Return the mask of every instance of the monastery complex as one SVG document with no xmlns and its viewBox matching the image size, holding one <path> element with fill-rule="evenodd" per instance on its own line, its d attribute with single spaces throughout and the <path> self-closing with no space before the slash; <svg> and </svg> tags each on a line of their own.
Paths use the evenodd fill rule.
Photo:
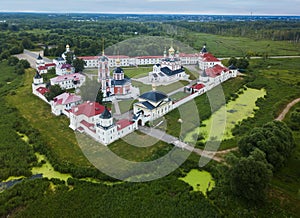
<svg viewBox="0 0 300 218">
<path fill-rule="evenodd" d="M 175 51 L 173 47 L 164 51 L 162 56 L 149 56 L 131 57 L 119 55 L 120 56 L 106 56 L 103 50 L 102 56 L 92 56 L 78 57 L 86 62 L 86 68 L 98 68 L 97 80 L 99 84 L 99 88 L 102 92 L 104 101 L 109 101 L 114 102 L 124 96 L 137 100 L 130 112 L 131 116 L 126 119 L 116 119 L 112 113 L 111 109 L 96 102 L 86 101 L 82 101 L 79 88 L 86 82 L 86 76 L 81 72 L 75 72 L 75 68 L 71 64 L 67 64 L 66 58 L 68 53 L 72 52 L 67 44 L 66 50 L 61 57 L 54 59 L 52 63 L 45 63 L 42 57 L 39 55 L 36 60 L 36 66 L 37 72 L 33 79 L 32 88 L 33 93 L 51 106 L 51 111 L 55 116 L 65 115 L 70 119 L 70 123 L 69 127 L 75 131 L 86 134 L 102 144 L 107 145 L 131 133 L 147 123 L 155 120 L 163 116 L 183 104 L 203 94 L 216 86 L 229 79 L 237 76 L 238 71 L 234 66 L 226 67 L 222 64 L 220 60 L 207 51 L 206 46 L 197 54 L 185 54 Z M 133 95 L 140 92 L 133 86 L 130 78 L 126 77 L 125 72 L 121 67 L 130 66 L 140 66 L 143 65 L 153 65 L 153 70 L 144 78 L 152 84 L 161 83 L 171 84 L 180 80 L 188 80 L 189 76 L 185 71 L 184 65 L 197 65 L 199 68 L 199 78 L 193 85 L 185 87 L 184 89 L 188 96 L 182 99 L 175 101 L 167 94 L 156 90 L 155 88 L 145 93 L 139 94 L 137 98 Z M 67 92 L 55 97 L 50 102 L 44 97 L 45 93 L 49 92 L 49 86 L 58 85 Z M 51 79 L 49 84 L 44 83 L 43 76 L 51 68 L 55 68 L 57 76 Z M 68 91 L 69 89 L 75 90 L 75 94 Z"/>
</svg>

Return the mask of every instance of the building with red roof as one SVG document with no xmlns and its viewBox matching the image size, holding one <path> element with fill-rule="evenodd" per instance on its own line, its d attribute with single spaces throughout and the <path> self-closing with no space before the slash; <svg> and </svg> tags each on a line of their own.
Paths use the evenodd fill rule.
<svg viewBox="0 0 300 218">
<path fill-rule="evenodd" d="M 77 73 L 73 73 L 75 74 L 70 74 L 58 76 L 54 78 L 50 79 L 50 84 L 53 85 L 58 85 L 63 89 L 71 89 L 80 87 L 85 82 L 86 78 L 83 74 Z"/>
<path fill-rule="evenodd" d="M 105 145 L 107 145 L 129 134 L 137 129 L 137 124 L 134 122 L 125 119 L 114 122 L 114 120 L 110 110 L 106 107 L 95 102 L 85 102 L 81 104 L 74 107 L 70 110 L 70 128 L 78 131 L 82 133 L 85 133 L 90 136 L 97 141 Z"/>
<path fill-rule="evenodd" d="M 65 93 L 62 94 L 54 98 L 53 101 L 50 102 L 52 113 L 58 116 L 62 114 L 69 116 L 69 110 L 71 110 L 74 106 L 78 105 L 82 102 L 81 97 L 82 96 L 77 96 L 77 95 L 65 92 Z"/>
<path fill-rule="evenodd" d="M 216 65 L 222 65 L 221 61 L 213 55 L 207 51 L 206 45 L 204 45 L 200 53 L 199 58 L 199 68 L 202 70 L 204 70 L 208 68 L 212 67 Z"/>
<path fill-rule="evenodd" d="M 97 123 L 97 122 L 99 119 L 100 114 L 104 113 L 105 107 L 96 102 L 90 102 L 88 101 L 81 104 L 71 108 L 70 112 L 69 110 L 70 118 L 70 129 L 71 127 L 74 131 L 75 130 L 80 127 L 80 122 L 84 120 L 89 123 Z"/>
</svg>

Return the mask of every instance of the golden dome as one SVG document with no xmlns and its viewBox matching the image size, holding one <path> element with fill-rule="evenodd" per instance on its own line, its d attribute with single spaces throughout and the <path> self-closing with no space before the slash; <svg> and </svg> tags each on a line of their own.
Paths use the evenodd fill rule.
<svg viewBox="0 0 300 218">
<path fill-rule="evenodd" d="M 170 53 L 174 53 L 175 51 L 175 50 L 172 45 L 171 48 L 169 50 Z"/>
</svg>

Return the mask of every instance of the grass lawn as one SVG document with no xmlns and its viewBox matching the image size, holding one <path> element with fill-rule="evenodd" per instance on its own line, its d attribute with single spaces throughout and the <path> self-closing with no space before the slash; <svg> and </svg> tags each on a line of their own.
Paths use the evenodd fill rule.
<svg viewBox="0 0 300 218">
<path fill-rule="evenodd" d="M 118 102 L 119 104 L 120 110 L 122 114 L 132 109 L 132 106 L 135 101 L 136 100 L 125 100 Z"/>
<path fill-rule="evenodd" d="M 149 72 L 153 70 L 153 68 L 151 67 L 144 67 L 124 68 L 122 67 L 126 76 L 130 78 L 139 78 L 147 76 Z M 88 74 L 97 75 L 98 73 L 98 69 L 96 68 L 86 68 L 85 70 L 84 68 L 84 73 Z M 112 76 L 112 72 L 114 68 L 112 68 L 111 70 L 111 74 Z"/>
<path fill-rule="evenodd" d="M 57 117 L 52 114 L 50 106 L 31 93 L 31 86 L 34 70 L 28 70 L 25 75 L 24 87 L 23 86 L 16 90 L 16 95 L 10 95 L 7 97 L 7 101 L 18 109 L 25 119 L 29 121 L 33 128 L 39 130 L 44 139 L 47 141 L 47 144 L 61 163 L 72 163 L 78 166 L 91 166 L 91 165 L 82 152 L 79 146 L 74 133 L 69 127 L 69 119 L 64 116 Z M 155 159 L 160 154 L 165 151 L 169 151 L 172 147 L 174 147 L 162 142 L 157 142 L 152 146 L 148 148 L 138 148 L 128 144 L 124 140 L 119 140 L 116 142 L 111 144 L 109 147 L 112 151 L 121 156 L 130 160 L 141 161 Z M 125 102 L 120 108 L 125 108 L 132 102 Z M 143 136 L 143 140 L 152 140 L 147 136 Z M 88 141 L 93 143 L 93 140 Z M 126 137 L 133 137 L 130 135 Z"/>
<path fill-rule="evenodd" d="M 144 77 L 149 75 L 147 74 L 153 70 L 153 67 L 137 67 L 135 68 L 123 68 L 124 71 L 126 76 L 128 76 L 130 78 L 139 78 Z"/>
<path fill-rule="evenodd" d="M 139 132 L 135 132 L 109 145 L 110 150 L 112 151 L 119 156 L 127 160 L 140 162 L 141 161 L 147 161 L 157 159 L 160 155 L 158 154 L 164 154 L 164 152 L 167 152 L 171 150 L 174 146 L 173 146 L 161 141 L 157 141 L 157 140 L 147 135 L 145 135 Z M 145 141 L 146 143 L 152 146 L 146 147 L 136 147 L 139 146 L 145 145 Z M 130 141 L 131 142 L 137 143 L 137 146 L 131 145 Z"/>
<path fill-rule="evenodd" d="M 189 96 L 189 93 L 181 92 L 179 92 L 175 94 L 170 96 L 171 99 L 175 101 L 177 101 L 186 97 Z"/>
<path fill-rule="evenodd" d="M 16 95 L 11 95 L 7 97 L 7 101 L 13 106 L 17 108 L 25 119 L 26 119 L 31 123 L 32 127 L 40 131 L 41 134 L 46 141 L 51 150 L 55 153 L 56 156 L 60 161 L 65 163 L 70 162 L 74 163 L 76 165 L 86 166 L 90 166 L 90 164 L 82 153 L 77 143 L 74 132 L 69 127 L 69 120 L 64 116 L 57 117 L 52 114 L 50 106 L 31 93 L 31 87 L 32 79 L 34 75 L 34 70 L 27 70 L 25 76 L 24 86 L 23 86 L 16 90 Z"/>
</svg>

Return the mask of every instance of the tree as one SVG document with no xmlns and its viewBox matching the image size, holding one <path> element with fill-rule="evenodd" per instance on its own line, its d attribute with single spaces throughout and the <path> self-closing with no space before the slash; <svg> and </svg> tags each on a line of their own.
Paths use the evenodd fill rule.
<svg viewBox="0 0 300 218">
<path fill-rule="evenodd" d="M 18 62 L 26 69 L 30 68 L 31 67 L 29 62 L 27 60 L 23 59 Z"/>
<path fill-rule="evenodd" d="M 249 61 L 248 60 L 244 58 L 239 58 L 241 59 L 238 59 L 236 63 L 236 67 L 241 68 L 239 69 L 244 69 L 248 68 L 249 64 Z"/>
<path fill-rule="evenodd" d="M 74 54 L 71 52 L 67 52 L 66 55 L 66 63 L 68 64 L 72 64 L 74 58 Z"/>
<path fill-rule="evenodd" d="M 21 75 L 25 73 L 25 69 L 23 65 L 19 62 L 15 67 L 14 72 L 19 75 Z"/>
<path fill-rule="evenodd" d="M 236 165 L 232 166 L 231 173 L 231 180 L 230 182 L 232 191 L 236 196 L 240 197 L 250 203 L 258 203 L 264 200 L 265 198 L 267 187 L 272 175 L 271 165 L 267 162 L 265 157 L 265 153 L 258 149 L 255 149 L 250 155 L 249 157 L 242 157 Z"/>
<path fill-rule="evenodd" d="M 267 161 L 273 166 L 275 171 L 282 167 L 290 156 L 292 151 L 295 146 L 294 138 L 291 131 L 285 123 L 277 121 L 273 121 L 266 124 L 260 128 L 255 128 L 247 135 L 242 138 L 238 143 L 239 148 L 241 152 L 244 156 L 249 156 L 252 151 L 256 148 L 258 148 L 264 152 L 265 152 Z"/>
<path fill-rule="evenodd" d="M 29 38 L 25 38 L 23 39 L 21 45 L 22 43 L 23 48 L 27 49 L 31 49 L 35 47 L 34 46 L 32 42 Z"/>
<path fill-rule="evenodd" d="M 232 57 L 228 60 L 228 64 L 229 66 L 232 65 L 236 66 L 237 64 L 237 59 L 235 57 Z"/>
<path fill-rule="evenodd" d="M 75 72 L 82 72 L 84 69 L 85 64 L 84 60 L 77 58 L 74 60 L 73 61 L 73 67 L 75 68 Z"/>
<path fill-rule="evenodd" d="M 101 89 L 99 89 L 97 94 L 95 102 L 99 102 L 97 103 L 102 104 L 103 100 L 103 93 Z"/>
<path fill-rule="evenodd" d="M 8 65 L 13 66 L 17 65 L 19 63 L 19 59 L 18 58 L 14 56 L 10 56 L 8 59 Z"/>
<path fill-rule="evenodd" d="M 55 97 L 63 93 L 64 93 L 64 89 L 63 91 L 59 85 L 52 85 L 54 86 L 50 86 L 49 91 L 50 92 L 45 93 L 45 96 L 48 101 L 50 101 L 54 99 Z"/>
</svg>

